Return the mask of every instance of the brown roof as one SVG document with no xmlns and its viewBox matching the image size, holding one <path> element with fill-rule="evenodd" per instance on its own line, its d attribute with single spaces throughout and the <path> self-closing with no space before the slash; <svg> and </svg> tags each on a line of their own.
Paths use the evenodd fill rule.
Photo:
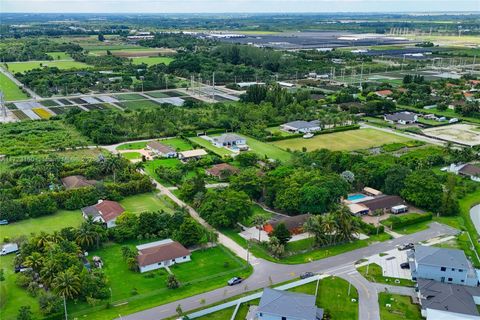
<svg viewBox="0 0 480 320">
<path fill-rule="evenodd" d="M 175 151 L 172 147 L 165 145 L 157 141 L 151 141 L 147 143 L 147 146 L 155 150 L 160 153 L 165 154 L 167 154 Z"/>
<path fill-rule="evenodd" d="M 372 211 L 374 211 L 378 209 L 389 209 L 394 206 L 399 205 L 405 204 L 405 202 L 402 198 L 398 196 L 389 195 L 385 195 L 383 196 L 377 197 L 373 199 L 361 202 L 361 204 L 365 205 L 367 207 Z"/>
<path fill-rule="evenodd" d="M 232 174 L 238 173 L 239 171 L 239 169 L 229 164 L 225 163 L 220 163 L 222 164 L 217 164 L 206 170 L 210 175 L 219 177 L 223 171 L 227 171 L 231 173 Z"/>
<path fill-rule="evenodd" d="M 384 90 L 376 91 L 377 96 L 378 95 L 385 96 L 392 95 L 393 93 L 392 91 L 387 89 L 388 90 Z"/>
<path fill-rule="evenodd" d="M 190 251 L 178 242 L 172 240 L 172 242 L 160 245 L 139 250 L 139 254 L 137 258 L 139 266 L 145 266 L 173 259 L 190 255 Z"/>
<path fill-rule="evenodd" d="M 471 176 L 480 176 L 480 167 L 470 164 L 466 164 L 466 165 L 462 167 L 459 171 L 460 174 Z"/>
<path fill-rule="evenodd" d="M 103 219 L 107 222 L 114 219 L 122 214 L 125 210 L 118 202 L 107 200 L 103 200 L 103 201 L 95 205 L 95 207 L 99 212 Z"/>
<path fill-rule="evenodd" d="M 282 219 L 269 221 L 269 224 L 273 227 L 274 227 L 281 223 L 284 223 L 288 230 L 290 230 L 290 231 L 294 229 L 303 227 L 304 223 L 307 221 L 310 216 L 310 214 L 303 214 L 301 215 L 291 216 L 283 218 Z"/>
<path fill-rule="evenodd" d="M 73 176 L 68 176 L 61 179 L 61 180 L 63 184 L 66 189 L 72 189 L 91 186 L 96 185 L 94 184 L 98 181 L 94 180 L 87 180 L 84 176 L 78 175 L 71 175 Z"/>
</svg>

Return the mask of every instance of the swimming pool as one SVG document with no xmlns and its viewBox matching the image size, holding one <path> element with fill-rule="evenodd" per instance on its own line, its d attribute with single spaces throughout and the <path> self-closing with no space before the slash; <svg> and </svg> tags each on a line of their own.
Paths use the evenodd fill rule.
<svg viewBox="0 0 480 320">
<path fill-rule="evenodd" d="M 356 201 L 366 198 L 367 196 L 363 194 L 359 193 L 357 194 L 353 194 L 348 196 L 347 199 L 347 200 L 352 201 Z"/>
</svg>

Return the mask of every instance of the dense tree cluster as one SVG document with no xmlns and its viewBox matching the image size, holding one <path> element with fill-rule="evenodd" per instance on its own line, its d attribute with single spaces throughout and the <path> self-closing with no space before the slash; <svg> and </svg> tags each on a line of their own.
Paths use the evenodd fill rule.
<svg viewBox="0 0 480 320">
<path fill-rule="evenodd" d="M 5 62 L 23 61 L 32 60 L 53 60 L 53 57 L 47 54 L 47 52 L 65 52 L 70 53 L 81 52 L 83 49 L 78 44 L 70 43 L 65 43 L 49 40 L 45 38 L 27 38 L 29 39 L 2 40 L 0 47 L 0 61 Z"/>
</svg>

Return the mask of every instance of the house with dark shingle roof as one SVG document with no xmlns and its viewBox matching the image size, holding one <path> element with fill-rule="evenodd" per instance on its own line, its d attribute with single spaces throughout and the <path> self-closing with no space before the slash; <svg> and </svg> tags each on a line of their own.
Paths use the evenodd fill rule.
<svg viewBox="0 0 480 320">
<path fill-rule="evenodd" d="M 309 121 L 297 120 L 298 121 L 294 121 L 283 124 L 280 126 L 282 130 L 289 132 L 302 133 L 307 133 L 319 131 L 321 130 L 320 123 L 318 120 Z"/>
<path fill-rule="evenodd" d="M 479 283 L 476 271 L 466 256 L 463 250 L 427 246 L 415 245 L 414 249 L 408 252 L 411 273 L 413 280 L 424 279 L 437 281 L 442 283 L 446 283 L 477 287 Z"/>
<path fill-rule="evenodd" d="M 100 222 L 105 224 L 107 228 L 115 227 L 116 220 L 125 210 L 118 202 L 107 200 L 99 200 L 97 204 L 91 206 L 85 207 L 81 209 L 83 217 L 88 220 L 88 217 L 92 217 L 95 222 Z"/>
<path fill-rule="evenodd" d="M 149 142 L 148 142 L 146 148 L 156 155 L 159 156 L 165 157 L 172 158 L 177 156 L 177 152 L 171 147 L 161 143 L 157 141 L 151 141 Z"/>
<path fill-rule="evenodd" d="M 463 176 L 468 177 L 472 180 L 478 182 L 480 182 L 480 166 L 472 164 L 461 164 L 457 165 L 455 164 L 451 164 L 450 167 L 446 168 L 446 171 L 450 172 Z"/>
<path fill-rule="evenodd" d="M 221 164 L 217 164 L 206 170 L 206 172 L 208 175 L 216 177 L 221 179 L 226 177 L 230 175 L 239 173 L 239 169 L 229 164 L 225 163 L 219 163 Z"/>
<path fill-rule="evenodd" d="M 168 239 L 159 241 L 153 242 L 146 244 L 137 246 L 138 253 L 137 260 L 140 271 L 142 273 L 162 268 L 168 267 L 177 263 L 181 263 L 191 261 L 191 252 L 178 242 Z"/>
<path fill-rule="evenodd" d="M 258 308 L 256 310 L 256 316 L 258 320 L 282 320 L 286 319 L 299 320 L 321 320 L 323 317 L 323 309 L 317 307 L 315 303 L 317 298 L 313 295 L 277 290 L 269 288 L 265 288 L 262 295 Z"/>
<path fill-rule="evenodd" d="M 384 115 L 384 120 L 391 123 L 397 123 L 405 125 L 405 124 L 409 124 L 416 123 L 418 120 L 418 116 L 414 113 L 406 111 L 402 111 L 404 112 L 399 112 L 391 114 L 388 114 Z"/>
<path fill-rule="evenodd" d="M 480 320 L 480 315 L 477 308 L 477 302 L 480 301 L 480 288 L 453 284 L 442 283 L 437 281 L 420 279 L 417 284 L 418 297 L 421 305 L 421 314 L 429 320 L 465 320 L 472 319 Z"/>
<path fill-rule="evenodd" d="M 63 185 L 67 190 L 79 188 L 86 187 L 94 186 L 97 182 L 96 180 L 89 180 L 84 177 L 85 176 L 77 175 L 71 175 L 73 176 L 68 176 L 61 179 Z"/>
</svg>

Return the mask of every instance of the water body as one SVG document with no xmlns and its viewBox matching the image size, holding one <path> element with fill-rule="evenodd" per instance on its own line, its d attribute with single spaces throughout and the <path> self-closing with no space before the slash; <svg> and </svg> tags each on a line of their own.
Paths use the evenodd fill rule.
<svg viewBox="0 0 480 320">
<path fill-rule="evenodd" d="M 480 204 L 475 206 L 470 209 L 470 216 L 473 223 L 476 229 L 478 235 L 480 235 Z"/>
</svg>

